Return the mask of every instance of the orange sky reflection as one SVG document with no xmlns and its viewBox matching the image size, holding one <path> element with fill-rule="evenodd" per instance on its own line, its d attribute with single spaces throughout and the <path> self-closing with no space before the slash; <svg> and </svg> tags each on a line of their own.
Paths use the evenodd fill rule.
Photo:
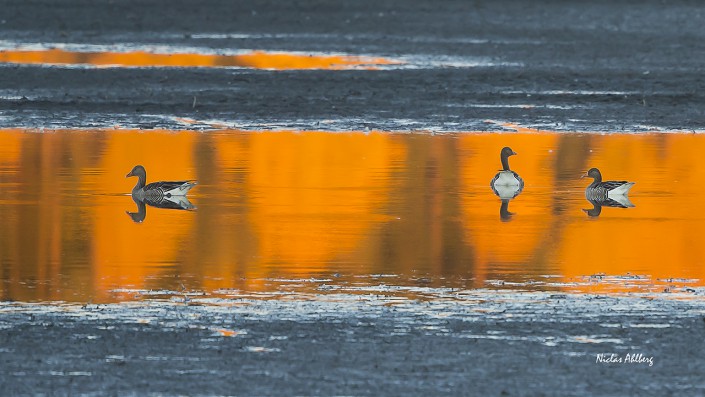
<svg viewBox="0 0 705 397">
<path fill-rule="evenodd" d="M 705 135 L 681 134 L 603 135 L 536 132 L 500 134 L 466 133 L 435 136 L 417 134 L 300 132 L 252 132 L 229 130 L 211 132 L 112 130 L 29 133 L 22 130 L 0 130 L 0 262 L 2 299 L 33 300 L 107 301 L 132 298 L 133 294 L 113 291 L 138 289 L 269 291 L 297 281 L 278 282 L 271 279 L 333 278 L 331 284 L 412 282 L 418 278 L 433 286 L 486 287 L 488 281 L 502 280 L 529 288 L 611 293 L 637 290 L 662 291 L 681 278 L 684 285 L 702 285 L 705 278 L 705 249 L 700 241 L 705 232 L 705 216 L 699 210 L 705 176 Z M 179 211 L 148 208 L 145 222 L 136 225 L 124 212 L 136 210 L 128 193 L 136 181 L 123 177 L 138 162 L 147 168 L 148 180 L 197 179 L 200 184 L 189 194 L 197 211 Z M 582 195 L 586 182 L 579 176 L 592 166 L 601 168 L 606 177 L 636 180 L 631 198 L 636 208 L 605 208 L 598 219 L 589 219 L 581 209 L 591 207 Z M 508 223 L 499 219 L 500 200 L 489 189 L 489 181 L 500 166 L 498 151 L 507 144 L 519 153 L 510 162 L 526 181 L 525 190 L 508 205 L 514 216 Z M 375 274 L 393 274 L 399 277 L 380 281 Z"/>
<path fill-rule="evenodd" d="M 372 57 L 345 55 L 321 55 L 275 52 L 256 51 L 235 55 L 221 55 L 176 53 L 172 54 L 154 53 L 142 51 L 126 52 L 77 52 L 58 49 L 48 50 L 0 50 L 0 63 L 60 65 L 90 65 L 98 67 L 238 67 L 275 70 L 318 69 L 340 70 L 347 69 L 373 69 L 387 65 L 399 64 L 400 62 L 378 57 Z"/>
</svg>

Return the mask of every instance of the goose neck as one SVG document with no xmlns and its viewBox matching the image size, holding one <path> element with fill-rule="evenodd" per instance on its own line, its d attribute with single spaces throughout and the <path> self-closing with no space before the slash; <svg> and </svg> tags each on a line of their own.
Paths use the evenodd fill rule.
<svg viewBox="0 0 705 397">
<path fill-rule="evenodd" d="M 133 189 L 133 192 L 137 191 L 143 188 L 146 184 L 146 175 L 142 174 L 138 174 L 138 179 L 137 183 Z"/>
<path fill-rule="evenodd" d="M 503 171 L 509 171 L 510 169 L 509 167 L 508 156 L 507 156 L 503 154 L 501 156 L 501 161 L 503 169 Z"/>
<path fill-rule="evenodd" d="M 600 174 L 597 175 L 593 177 L 593 181 L 590 185 L 590 187 L 596 187 L 602 182 L 602 178 Z"/>
</svg>

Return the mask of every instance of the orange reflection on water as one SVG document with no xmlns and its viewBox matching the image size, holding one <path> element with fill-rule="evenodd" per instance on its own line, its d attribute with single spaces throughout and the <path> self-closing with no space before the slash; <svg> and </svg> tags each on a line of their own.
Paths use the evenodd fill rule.
<svg viewBox="0 0 705 397">
<path fill-rule="evenodd" d="M 141 51 L 125 52 L 80 52 L 57 49 L 49 50 L 0 50 L 0 63 L 60 65 L 90 65 L 100 67 L 237 67 L 278 70 L 307 69 L 327 69 L 332 70 L 355 69 L 372 69 L 386 65 L 400 64 L 400 62 L 378 57 L 372 57 L 341 55 L 320 55 L 257 51 L 235 55 L 220 55 L 189 53 L 182 53 L 164 54 Z"/>
<path fill-rule="evenodd" d="M 645 273 L 656 279 L 667 279 L 680 275 L 705 280 L 705 251 L 702 238 L 705 234 L 705 224 L 699 202 L 705 197 L 705 189 L 700 181 L 705 180 L 705 158 L 699 154 L 705 147 L 705 139 L 702 135 L 680 134 L 664 135 L 656 134 L 638 136 L 624 135 L 590 137 L 594 148 L 590 164 L 602 169 L 605 177 L 612 179 L 628 179 L 636 181 L 633 201 L 637 207 L 629 210 L 612 209 L 613 215 L 595 222 L 581 223 L 579 227 L 571 222 L 564 232 L 564 238 L 556 253 L 560 262 L 572 264 L 563 268 L 563 274 L 573 276 L 597 273 L 593 263 L 602 263 L 609 274 L 635 274 L 635 260 L 641 263 Z M 582 246 L 582 251 L 565 243 L 569 241 Z"/>
<path fill-rule="evenodd" d="M 420 134 L 299 132 L 251 132 L 227 130 L 213 132 L 110 130 L 31 133 L 17 129 L 0 132 L 0 266 L 2 299 L 30 300 L 49 299 L 106 301 L 132 298 L 131 290 L 214 291 L 220 289 L 271 291 L 296 280 L 323 277 L 330 283 L 401 282 L 422 278 L 437 286 L 484 287 L 489 279 L 522 282 L 558 275 L 555 281 L 569 283 L 593 275 L 643 275 L 652 280 L 676 278 L 692 279 L 697 286 L 705 281 L 705 252 L 700 241 L 705 232 L 705 217 L 699 210 L 705 176 L 705 136 L 688 134 L 634 135 L 563 134 L 540 132 L 501 134 L 469 133 L 434 136 Z M 199 184 L 189 195 L 197 211 L 166 210 L 148 207 L 145 222 L 136 225 L 124 212 L 136 210 L 128 193 L 136 181 L 124 176 L 136 163 L 146 166 L 148 180 L 198 179 Z M 631 196 L 635 209 L 604 208 L 599 219 L 589 219 L 581 209 L 591 207 L 582 195 L 587 182 L 578 177 L 592 166 L 601 168 L 606 178 L 636 180 Z M 525 190 L 508 204 L 514 218 L 504 223 L 499 216 L 500 200 L 492 193 L 488 183 L 499 167 L 499 150 L 508 144 L 518 153 L 509 163 L 526 180 Z M 629 276 L 623 285 L 589 281 L 578 285 L 535 287 L 600 292 L 635 290 Z M 396 274 L 400 278 L 380 281 L 374 274 Z"/>
<path fill-rule="evenodd" d="M 545 171 L 552 168 L 551 157 L 548 151 L 557 146 L 560 134 L 537 134 L 511 134 L 511 147 L 519 154 L 510 158 L 510 166 L 519 172 L 526 183 L 523 193 L 509 203 L 509 211 L 519 213 L 515 222 L 497 224 L 500 203 L 496 202 L 491 205 L 477 205 L 477 197 L 469 194 L 462 195 L 460 199 L 464 223 L 467 229 L 483 232 L 465 233 L 468 244 L 476 247 L 475 257 L 478 270 L 483 274 L 491 273 L 491 269 L 495 263 L 530 263 L 536 255 L 535 251 L 545 243 L 545 239 L 551 228 L 550 216 L 551 208 L 546 203 L 550 198 L 546 191 L 555 185 L 555 173 Z M 461 138 L 459 144 L 461 152 L 468 154 L 461 156 L 460 177 L 464 186 L 471 186 L 484 190 L 485 185 L 489 186 L 487 175 L 494 175 L 501 167 L 499 151 L 508 140 L 506 135 L 493 134 L 482 137 L 482 145 L 478 147 L 478 138 L 469 139 Z M 508 232 L 517 237 L 510 239 L 506 237 Z M 482 169 L 486 171 L 476 172 Z"/>
<path fill-rule="evenodd" d="M 289 269 L 292 275 L 308 276 L 314 273 L 328 270 L 328 264 L 341 259 L 349 261 L 348 254 L 364 248 L 367 235 L 374 226 L 390 218 L 384 211 L 388 205 L 394 162 L 404 158 L 405 151 L 403 146 L 385 134 L 334 134 L 323 132 L 296 133 L 284 132 L 277 134 L 258 134 L 248 140 L 249 174 L 245 194 L 251 197 L 252 210 L 248 213 L 257 237 L 261 260 L 267 263 L 275 263 L 285 258 L 285 263 L 300 264 Z M 360 258 L 367 271 L 374 272 L 366 258 Z"/>
<path fill-rule="evenodd" d="M 93 218 L 93 234 L 96 241 L 105 241 L 105 243 L 93 245 L 91 261 L 96 265 L 93 274 L 95 286 L 101 291 L 113 288 L 116 279 L 122 284 L 149 288 L 147 281 L 150 276 L 162 276 L 164 268 L 180 261 L 182 253 L 182 241 L 193 226 L 194 214 L 180 212 L 173 214 L 169 211 L 148 211 L 148 223 L 132 225 L 125 221 L 125 210 L 136 211 L 134 202 L 113 196 L 95 199 L 102 200 L 113 200 L 115 204 L 124 207 L 121 211 L 110 210 L 110 206 L 101 206 Z M 125 179 L 125 175 L 131 168 L 128 164 L 142 164 L 148 171 L 148 182 L 159 176 L 168 179 L 195 179 L 193 146 L 196 138 L 194 134 L 182 132 L 159 131 L 143 134 L 138 131 L 124 131 L 111 135 L 104 143 L 103 152 L 98 166 L 102 171 L 95 185 L 96 191 L 114 194 L 124 192 L 130 192 L 136 182 L 135 178 Z M 162 215 L 177 215 L 177 218 L 160 219 Z"/>
</svg>

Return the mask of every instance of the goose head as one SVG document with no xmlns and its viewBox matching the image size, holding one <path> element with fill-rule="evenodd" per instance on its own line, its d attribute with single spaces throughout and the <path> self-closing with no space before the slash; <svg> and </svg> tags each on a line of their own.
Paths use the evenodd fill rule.
<svg viewBox="0 0 705 397">
<path fill-rule="evenodd" d="M 581 178 L 588 177 L 592 178 L 598 181 L 601 181 L 602 178 L 599 169 L 595 168 L 591 168 L 587 173 L 581 176 Z"/>
<path fill-rule="evenodd" d="M 501 151 L 500 155 L 503 168 L 504 171 L 510 170 L 508 162 L 508 158 L 513 155 L 517 155 L 517 153 L 513 151 L 510 147 L 504 147 Z"/>
<path fill-rule="evenodd" d="M 133 169 L 125 176 L 127 177 L 131 177 L 135 176 L 142 177 L 146 179 L 146 171 L 144 167 L 140 165 L 137 165 L 133 167 Z"/>
<path fill-rule="evenodd" d="M 504 147 L 501 151 L 501 157 L 506 158 L 513 155 L 517 155 L 517 153 L 513 151 L 510 147 Z"/>
</svg>

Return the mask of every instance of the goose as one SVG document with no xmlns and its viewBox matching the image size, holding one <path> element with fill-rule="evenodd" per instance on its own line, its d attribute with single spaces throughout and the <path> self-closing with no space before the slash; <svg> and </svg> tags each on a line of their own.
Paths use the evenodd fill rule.
<svg viewBox="0 0 705 397">
<path fill-rule="evenodd" d="M 153 203 L 159 203 L 165 200 L 174 201 L 169 199 L 173 197 L 182 197 L 186 195 L 189 190 L 195 186 L 197 182 L 192 180 L 186 181 L 162 181 L 146 184 L 146 171 L 144 167 L 140 165 L 136 165 L 125 177 L 138 176 L 138 182 L 132 190 L 132 197 L 137 200 L 142 201 L 146 201 L 148 204 L 158 206 Z"/>
<path fill-rule="evenodd" d="M 524 182 L 522 178 L 515 172 L 510 169 L 508 160 L 509 156 L 518 154 L 509 147 L 504 147 L 500 153 L 501 162 L 503 167 L 494 177 L 491 181 L 490 185 L 495 194 L 502 199 L 510 199 L 516 197 L 523 190 Z"/>
<path fill-rule="evenodd" d="M 602 205 L 628 207 L 633 206 L 626 197 L 634 182 L 620 181 L 602 181 L 602 177 L 600 171 L 596 168 L 591 168 L 583 177 L 589 177 L 593 178 L 593 182 L 585 189 L 585 196 L 588 201 L 592 202 L 596 202 Z M 615 202 L 620 203 L 625 201 L 626 198 L 626 203 L 622 205 L 610 205 L 610 202 Z"/>
</svg>

